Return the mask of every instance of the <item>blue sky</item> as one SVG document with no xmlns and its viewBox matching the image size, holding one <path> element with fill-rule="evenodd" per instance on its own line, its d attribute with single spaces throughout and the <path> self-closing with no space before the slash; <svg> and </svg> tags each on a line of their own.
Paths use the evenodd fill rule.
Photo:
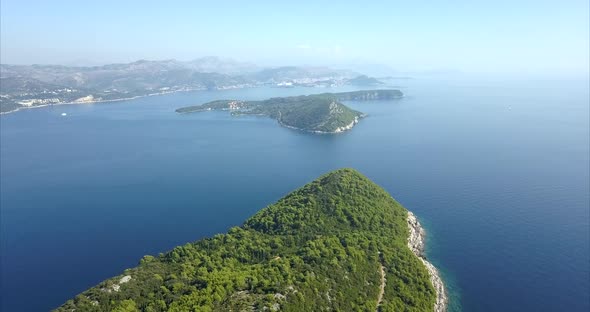
<svg viewBox="0 0 590 312">
<path fill-rule="evenodd" d="M 266 65 L 324 65 L 360 63 L 385 64 L 402 71 L 449 70 L 468 72 L 532 72 L 587 73 L 589 65 L 589 0 L 532 1 L 526 0 L 468 1 L 464 0 L 430 1 L 222 1 L 49 1 L 1 0 L 0 59 L 2 63 L 27 64 L 37 63 L 68 64 L 96 64 L 133 61 L 139 59 L 171 59 L 187 60 L 211 54 Z"/>
</svg>

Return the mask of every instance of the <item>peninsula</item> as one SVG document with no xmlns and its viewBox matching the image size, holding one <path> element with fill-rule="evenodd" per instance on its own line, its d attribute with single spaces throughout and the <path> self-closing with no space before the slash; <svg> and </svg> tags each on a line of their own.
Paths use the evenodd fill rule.
<svg viewBox="0 0 590 312">
<path fill-rule="evenodd" d="M 279 124 L 291 128 L 316 133 L 337 133 L 352 129 L 365 114 L 352 109 L 341 103 L 341 101 L 388 100 L 400 98 L 404 95 L 398 90 L 365 90 L 352 92 L 334 93 L 327 93 L 303 96 L 280 97 L 259 101 L 223 100 L 214 101 L 199 105 L 180 108 L 175 111 L 179 113 L 190 113 L 217 110 L 226 110 L 231 111 L 232 115 L 263 115 L 277 120 Z"/>
<path fill-rule="evenodd" d="M 137 267 L 125 270 L 122 275 L 106 280 L 65 303 L 55 311 L 339 311 L 443 311 L 445 302 L 439 301 L 441 289 L 432 275 L 437 273 L 428 268 L 425 261 L 410 250 L 423 244 L 421 229 L 413 216 L 383 189 L 353 169 L 340 169 L 324 175 L 289 194 L 275 203 L 261 210 L 239 227 L 233 227 L 226 233 L 181 246 L 158 256 L 144 256 Z"/>
</svg>

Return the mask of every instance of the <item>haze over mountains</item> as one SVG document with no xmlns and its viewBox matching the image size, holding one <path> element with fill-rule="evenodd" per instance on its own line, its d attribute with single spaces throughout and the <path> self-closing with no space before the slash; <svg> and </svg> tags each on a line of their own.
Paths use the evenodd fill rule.
<svg viewBox="0 0 590 312">
<path fill-rule="evenodd" d="M 131 63 L 111 64 L 100 66 L 82 67 L 55 65 L 0 65 L 0 112 L 8 112 L 28 107 L 68 103 L 78 103 L 116 100 L 161 93 L 205 89 L 225 89 L 251 87 L 262 85 L 273 85 L 281 87 L 301 86 L 333 86 L 347 84 L 364 85 L 368 86 L 380 84 L 378 80 L 360 74 L 350 70 L 337 69 L 325 67 L 288 66 L 267 68 L 248 63 L 244 63 L 215 57 L 204 57 L 190 61 L 165 60 L 157 61 L 140 60 Z"/>
</svg>

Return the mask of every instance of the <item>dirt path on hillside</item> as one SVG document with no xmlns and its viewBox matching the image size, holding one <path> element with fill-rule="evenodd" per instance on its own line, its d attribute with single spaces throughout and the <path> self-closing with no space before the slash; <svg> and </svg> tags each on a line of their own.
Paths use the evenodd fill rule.
<svg viewBox="0 0 590 312">
<path fill-rule="evenodd" d="M 385 273 L 385 268 L 382 263 L 383 262 L 381 259 L 380 268 L 380 272 L 381 276 L 380 281 L 380 289 L 379 294 L 377 300 L 377 307 L 376 312 L 379 312 L 380 310 L 380 306 L 381 306 L 384 294 L 386 282 Z"/>
</svg>

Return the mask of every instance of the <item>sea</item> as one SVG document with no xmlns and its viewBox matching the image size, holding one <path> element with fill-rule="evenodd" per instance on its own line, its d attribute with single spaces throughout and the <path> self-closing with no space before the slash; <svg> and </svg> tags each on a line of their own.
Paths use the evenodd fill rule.
<svg viewBox="0 0 590 312">
<path fill-rule="evenodd" d="M 135 265 L 143 255 L 157 255 L 179 245 L 224 232 L 304 184 L 334 169 L 352 166 L 387 190 L 394 198 L 415 213 L 427 230 L 427 258 L 440 269 L 451 299 L 448 311 L 590 311 L 589 77 L 565 78 L 448 77 L 442 75 L 388 80 L 384 87 L 403 90 L 405 98 L 388 101 L 344 102 L 348 106 L 369 115 L 350 131 L 334 135 L 310 134 L 279 126 L 275 120 L 258 116 L 233 117 L 225 111 L 180 115 L 174 109 L 217 99 L 265 99 L 270 97 L 356 90 L 361 88 L 282 88 L 262 87 L 245 89 L 183 92 L 108 103 L 52 106 L 26 110 L 0 116 L 0 311 L 49 311 L 88 288 Z"/>
</svg>

